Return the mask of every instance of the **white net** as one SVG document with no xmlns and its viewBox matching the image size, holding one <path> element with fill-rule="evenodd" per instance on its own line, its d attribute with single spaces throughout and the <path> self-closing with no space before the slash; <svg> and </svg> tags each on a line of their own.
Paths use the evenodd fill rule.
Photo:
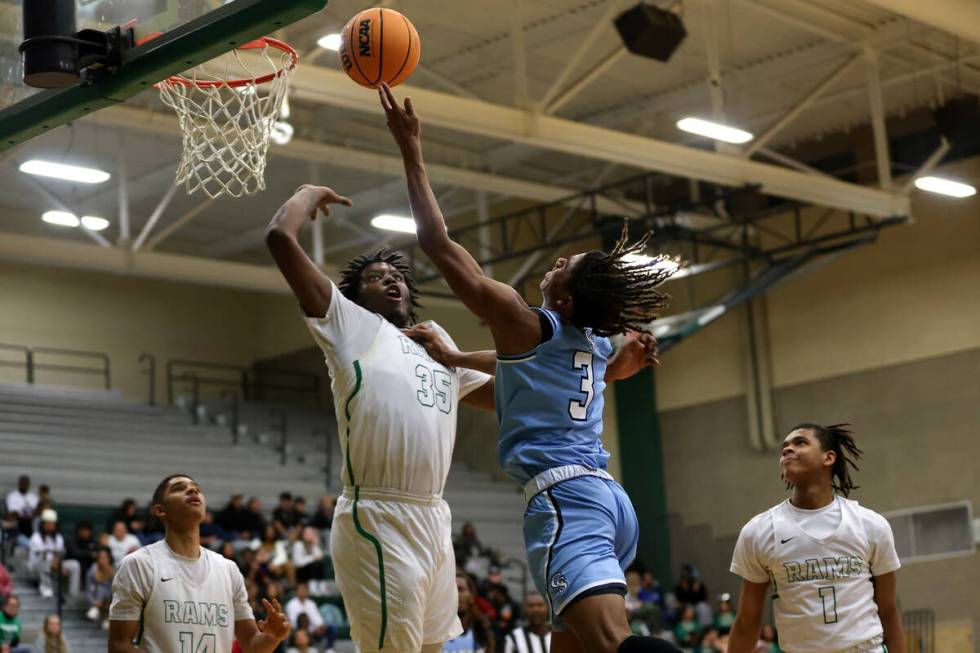
<svg viewBox="0 0 980 653">
<path fill-rule="evenodd" d="M 270 138 L 276 126 L 295 64 L 295 55 L 265 43 L 259 47 L 234 50 L 181 76 L 173 77 L 158 84 L 162 101 L 175 110 L 182 135 L 182 151 L 175 182 L 185 185 L 188 195 L 201 190 L 211 197 L 252 195 L 265 190 L 264 174 Z"/>
</svg>

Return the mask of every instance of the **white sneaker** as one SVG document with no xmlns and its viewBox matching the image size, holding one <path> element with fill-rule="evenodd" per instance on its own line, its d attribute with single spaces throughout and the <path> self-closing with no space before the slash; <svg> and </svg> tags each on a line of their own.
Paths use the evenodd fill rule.
<svg viewBox="0 0 980 653">
<path fill-rule="evenodd" d="M 53 590 L 49 587 L 39 587 L 40 595 L 44 598 L 53 598 L 54 594 Z"/>
<path fill-rule="evenodd" d="M 89 608 L 86 614 L 86 618 L 91 621 L 98 621 L 100 612 L 99 607 L 93 606 Z"/>
</svg>

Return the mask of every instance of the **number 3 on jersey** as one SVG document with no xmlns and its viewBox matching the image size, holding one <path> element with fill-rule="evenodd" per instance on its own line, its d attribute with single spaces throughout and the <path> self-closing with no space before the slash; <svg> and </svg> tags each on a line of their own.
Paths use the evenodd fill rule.
<svg viewBox="0 0 980 653">
<path fill-rule="evenodd" d="M 593 353 L 584 351 L 576 351 L 573 360 L 573 369 L 581 370 L 582 376 L 580 384 L 580 391 L 585 397 L 570 399 L 568 408 L 571 419 L 578 421 L 583 421 L 587 419 L 588 409 L 594 398 Z"/>
<path fill-rule="evenodd" d="M 419 364 L 416 368 L 416 376 L 419 380 L 420 386 L 416 393 L 417 399 L 421 405 L 428 407 L 437 406 L 440 411 L 446 414 L 450 414 L 452 407 L 452 378 L 445 372 L 441 370 L 432 370 L 425 365 Z"/>
</svg>

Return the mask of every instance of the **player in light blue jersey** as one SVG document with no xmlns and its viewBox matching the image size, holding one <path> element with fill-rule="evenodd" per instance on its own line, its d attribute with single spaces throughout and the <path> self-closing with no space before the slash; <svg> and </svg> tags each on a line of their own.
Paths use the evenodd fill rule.
<svg viewBox="0 0 980 653">
<path fill-rule="evenodd" d="M 605 471 L 608 455 L 601 443 L 604 385 L 609 380 L 626 377 L 657 361 L 655 340 L 647 334 L 632 338 L 613 355 L 608 336 L 640 330 L 666 306 L 667 296 L 656 289 L 677 267 L 659 265 L 660 259 L 641 261 L 627 256 L 644 250 L 646 239 L 628 246 L 626 229 L 611 253 L 595 251 L 559 259 L 541 283 L 544 307 L 532 310 L 512 287 L 487 278 L 470 253 L 449 238 L 445 223 L 425 174 L 421 151 L 420 123 L 408 98 L 403 109 L 385 84 L 379 91 L 393 137 L 402 151 L 419 244 L 463 303 L 489 325 L 497 351 L 465 354 L 452 350 L 425 328 L 412 330 L 438 362 L 453 366 L 496 372 L 495 400 L 500 423 L 499 457 L 506 472 L 525 487 L 524 539 L 529 566 L 539 591 L 549 600 L 555 630 L 551 644 L 552 653 L 629 653 L 678 651 L 673 645 L 657 638 L 632 636 L 626 619 L 624 570 L 635 556 L 638 528 L 635 512 L 623 488 Z"/>
</svg>

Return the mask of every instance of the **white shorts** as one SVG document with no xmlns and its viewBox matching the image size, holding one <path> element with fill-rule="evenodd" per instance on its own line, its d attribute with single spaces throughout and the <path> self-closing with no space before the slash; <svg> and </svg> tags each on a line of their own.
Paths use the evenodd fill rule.
<svg viewBox="0 0 980 653">
<path fill-rule="evenodd" d="M 452 545 L 451 516 L 448 504 L 440 498 L 407 495 L 390 490 L 358 488 L 347 488 L 337 500 L 330 537 L 330 545 L 337 581 L 351 626 L 351 637 L 361 652 L 407 653 L 419 651 L 423 645 L 440 644 L 464 632 L 457 615 L 458 599 L 455 578 L 455 559 Z"/>
</svg>

